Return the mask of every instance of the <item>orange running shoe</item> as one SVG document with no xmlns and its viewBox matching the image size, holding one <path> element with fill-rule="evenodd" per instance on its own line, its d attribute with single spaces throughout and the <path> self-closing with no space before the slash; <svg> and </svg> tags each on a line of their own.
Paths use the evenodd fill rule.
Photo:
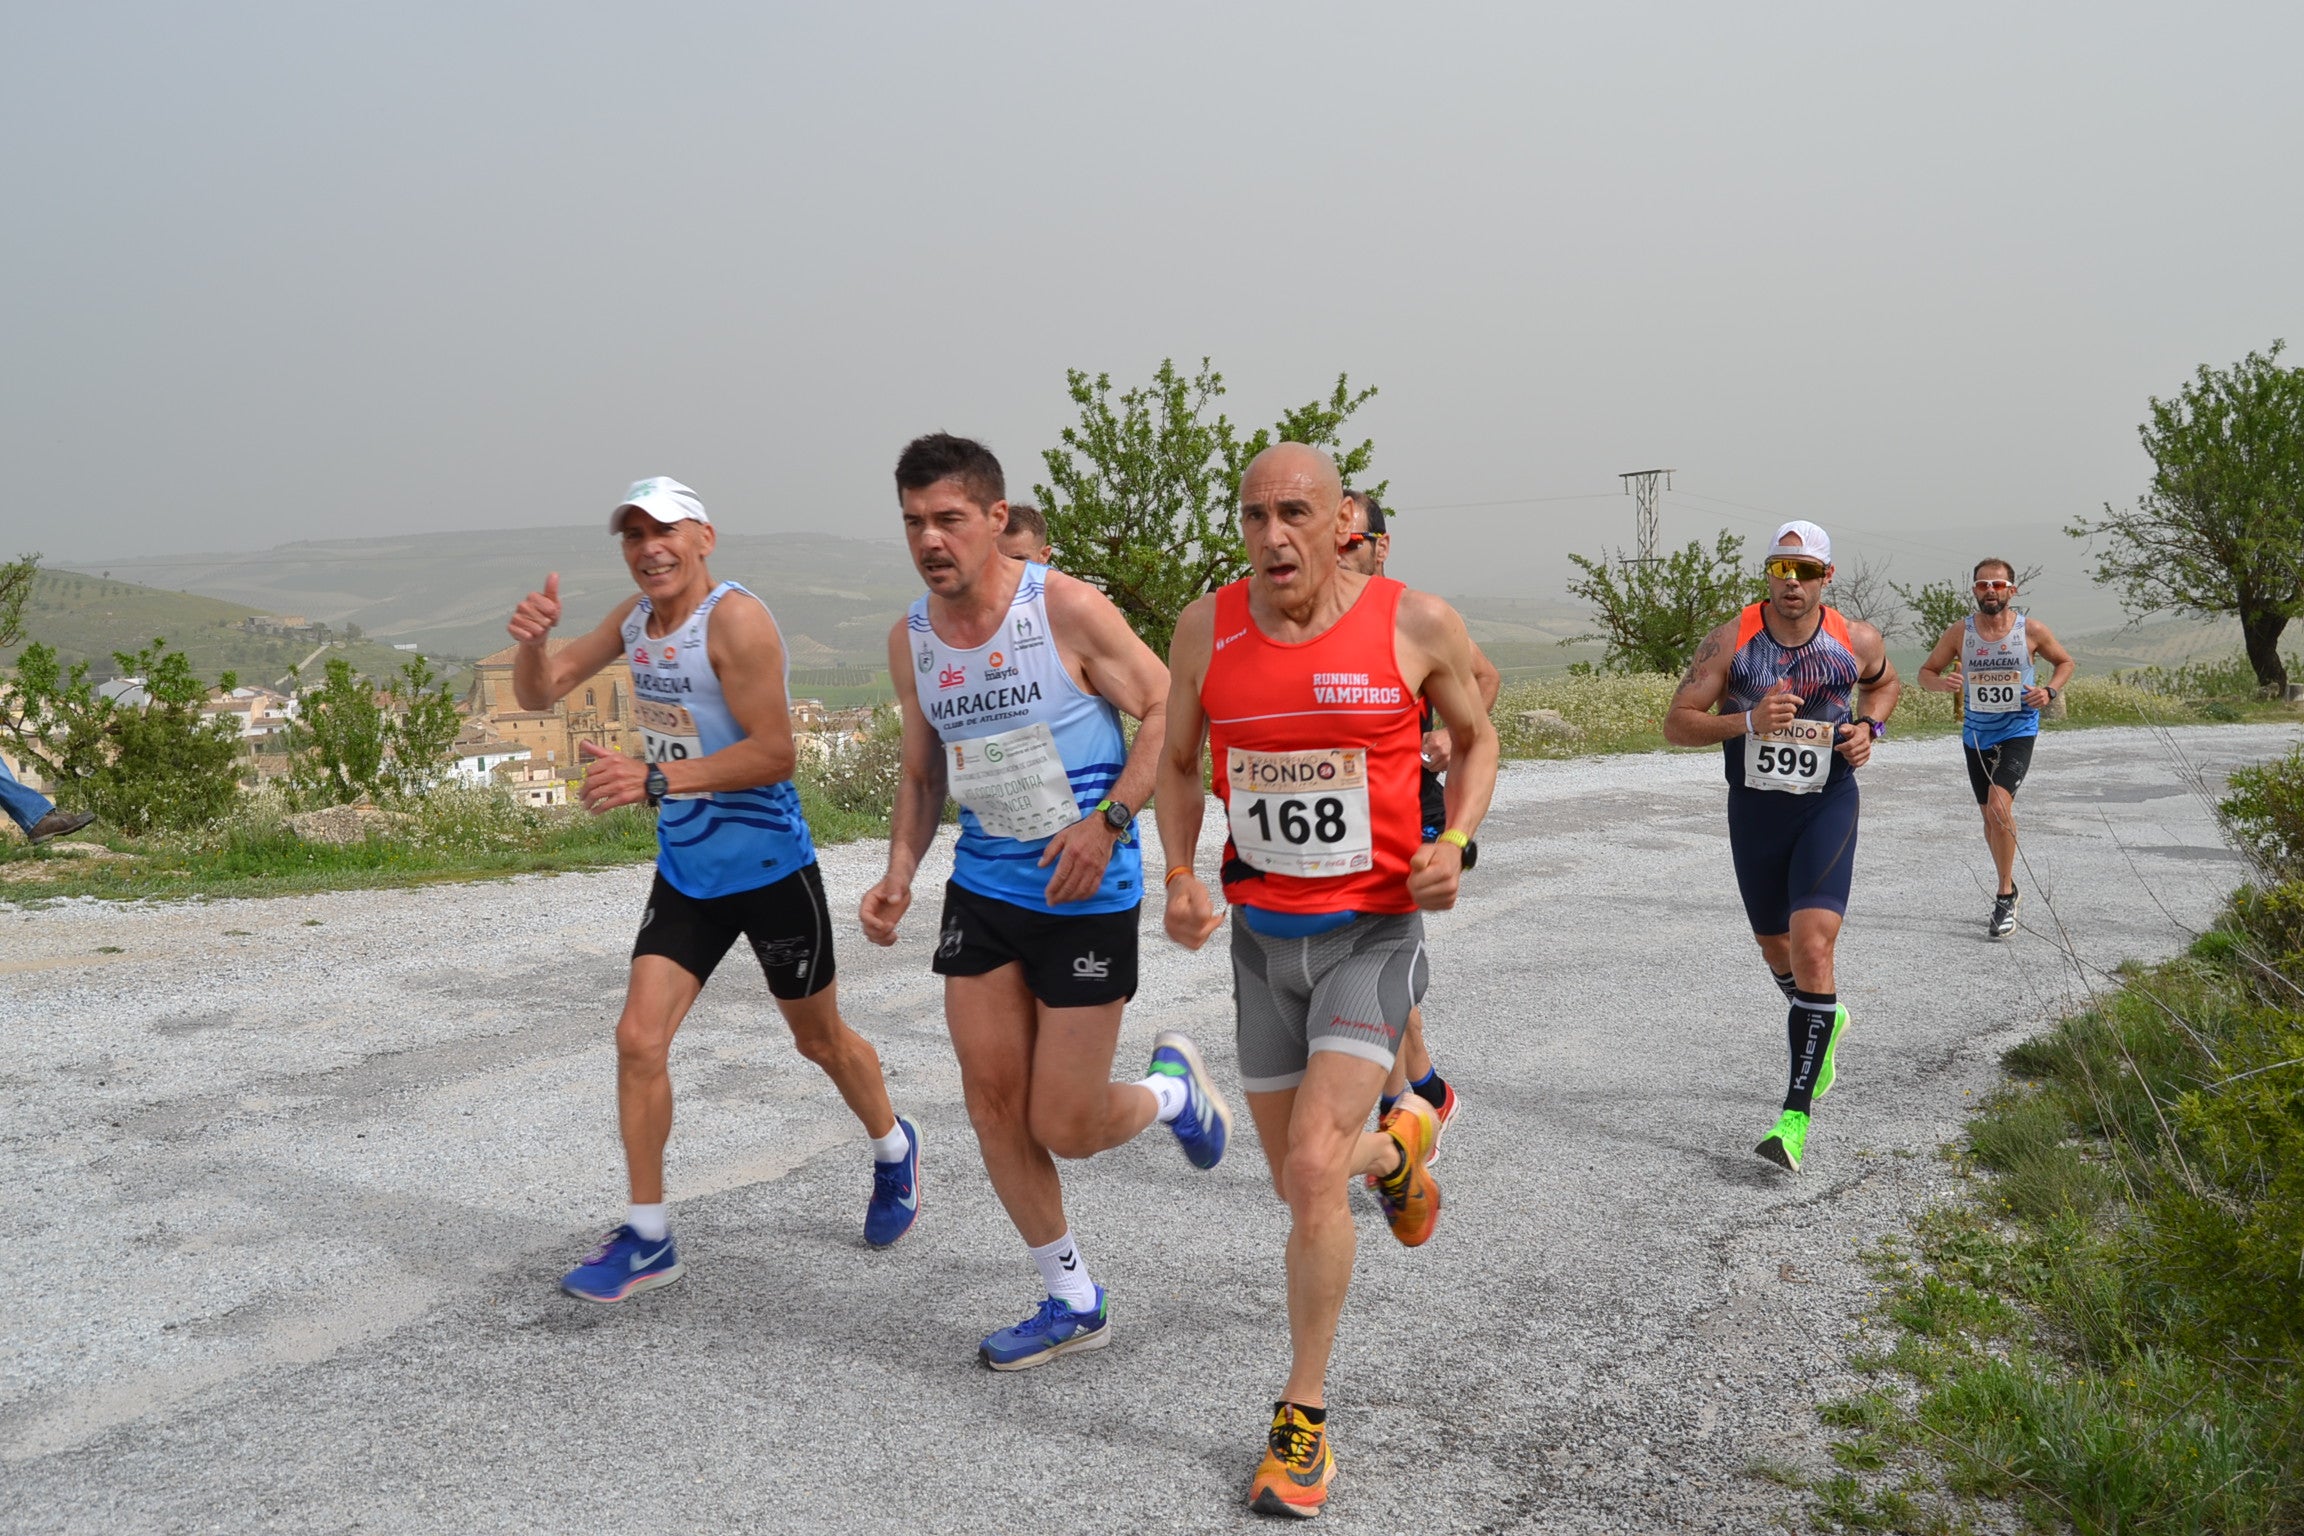
<svg viewBox="0 0 2304 1536">
<path fill-rule="evenodd" d="M 1298 1406 L 1284 1401 L 1277 1403 L 1269 1433 L 1267 1450 L 1251 1485 L 1249 1508 L 1260 1514 L 1312 1518 L 1322 1510 L 1334 1472 L 1334 1459 L 1323 1424 L 1313 1424 Z"/>
<path fill-rule="evenodd" d="M 1404 1095 L 1380 1127 L 1403 1151 L 1403 1164 L 1397 1172 L 1378 1181 L 1377 1194 L 1394 1236 L 1407 1247 L 1421 1246 L 1433 1235 L 1442 1203 L 1440 1190 L 1427 1165 L 1438 1134 L 1438 1118 L 1430 1105 L 1414 1094 Z"/>
</svg>

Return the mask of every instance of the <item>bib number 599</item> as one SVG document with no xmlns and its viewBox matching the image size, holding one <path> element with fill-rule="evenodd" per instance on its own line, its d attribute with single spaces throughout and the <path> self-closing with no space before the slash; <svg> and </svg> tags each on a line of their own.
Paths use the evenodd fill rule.
<svg viewBox="0 0 2304 1536">
<path fill-rule="evenodd" d="M 1757 746 L 1756 767 L 1761 774 L 1775 774 L 1788 777 L 1809 778 L 1815 775 L 1818 765 L 1817 749 L 1762 742 Z"/>
<path fill-rule="evenodd" d="M 1315 839 L 1324 844 L 1338 844 L 1344 840 L 1347 829 L 1342 801 L 1334 797 L 1321 797 L 1310 802 L 1292 798 L 1279 801 L 1277 816 L 1279 835 L 1288 844 L 1302 846 Z M 1266 801 L 1260 797 L 1248 805 L 1247 814 L 1256 820 L 1261 835 L 1267 841 L 1272 840 L 1274 817 Z"/>
</svg>

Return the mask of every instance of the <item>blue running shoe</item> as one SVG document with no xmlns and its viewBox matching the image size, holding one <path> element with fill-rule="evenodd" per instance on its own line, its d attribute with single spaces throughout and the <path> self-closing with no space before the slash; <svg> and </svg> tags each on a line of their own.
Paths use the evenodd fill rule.
<svg viewBox="0 0 2304 1536">
<path fill-rule="evenodd" d="M 915 1123 L 900 1115 L 896 1123 L 907 1139 L 909 1149 L 902 1161 L 889 1163 L 875 1161 L 873 1190 L 865 1218 L 865 1237 L 870 1246 L 885 1248 L 893 1244 L 909 1230 L 917 1218 L 919 1201 L 920 1136 Z"/>
<path fill-rule="evenodd" d="M 622 1225 L 607 1235 L 600 1246 L 583 1263 L 563 1277 L 562 1288 L 571 1295 L 591 1302 L 610 1303 L 675 1281 L 684 1273 L 669 1235 L 656 1241 L 642 1239 L 630 1225 Z"/>
<path fill-rule="evenodd" d="M 1101 1285 L 1096 1285 L 1094 1312 L 1084 1315 L 1076 1312 L 1066 1303 L 1050 1295 L 1034 1313 L 1020 1323 L 985 1337 L 980 1347 L 980 1360 L 995 1371 L 1013 1371 L 1034 1367 L 1062 1354 L 1102 1348 L 1110 1342 L 1112 1331 L 1106 1292 Z"/>
<path fill-rule="evenodd" d="M 1181 1078 L 1187 1089 L 1187 1102 L 1170 1126 L 1189 1161 L 1198 1169 L 1214 1169 L 1223 1157 L 1228 1141 L 1231 1111 L 1215 1087 L 1192 1040 L 1177 1031 L 1157 1034 L 1149 1072 Z"/>
</svg>

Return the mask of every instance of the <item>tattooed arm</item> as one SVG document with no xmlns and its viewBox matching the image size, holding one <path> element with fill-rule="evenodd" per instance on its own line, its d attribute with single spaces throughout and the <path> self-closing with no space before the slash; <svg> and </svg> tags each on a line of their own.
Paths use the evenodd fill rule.
<svg viewBox="0 0 2304 1536">
<path fill-rule="evenodd" d="M 1694 747 L 1722 742 L 1746 733 L 1745 713 L 1723 716 L 1714 713 L 1725 691 L 1729 664 L 1732 656 L 1736 625 L 1732 622 L 1714 629 L 1699 645 L 1687 671 L 1676 690 L 1662 724 L 1664 737 L 1672 745 Z"/>
</svg>

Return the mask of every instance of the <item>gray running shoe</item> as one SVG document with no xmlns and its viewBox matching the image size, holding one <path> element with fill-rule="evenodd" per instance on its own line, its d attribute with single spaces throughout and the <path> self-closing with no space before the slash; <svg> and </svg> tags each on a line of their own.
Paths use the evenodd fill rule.
<svg viewBox="0 0 2304 1536">
<path fill-rule="evenodd" d="M 2020 892 L 2013 889 L 2007 895 L 1996 896 L 1988 928 L 1989 936 L 1996 938 L 2002 938 L 2013 932 L 2016 926 L 2015 914 L 2020 901 Z"/>
</svg>

